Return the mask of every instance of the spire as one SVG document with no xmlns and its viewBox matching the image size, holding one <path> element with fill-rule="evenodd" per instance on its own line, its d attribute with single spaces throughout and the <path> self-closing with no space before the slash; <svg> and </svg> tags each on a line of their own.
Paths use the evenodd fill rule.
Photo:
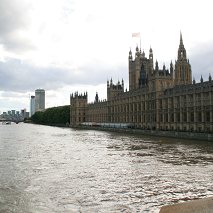
<svg viewBox="0 0 213 213">
<path fill-rule="evenodd" d="M 150 46 L 149 54 L 149 58 L 152 59 L 153 59 L 153 51 L 151 47 Z"/>
<path fill-rule="evenodd" d="M 193 84 L 197 83 L 196 82 L 194 76 L 193 79 Z"/>
<path fill-rule="evenodd" d="M 129 60 L 132 60 L 132 52 L 130 47 L 129 56 Z"/>
<path fill-rule="evenodd" d="M 210 72 L 209 75 L 209 81 L 212 81 L 212 78 Z"/>
<path fill-rule="evenodd" d="M 143 49 L 142 55 L 143 59 L 145 57 L 145 53 Z"/>
<path fill-rule="evenodd" d="M 180 31 L 180 42 L 178 50 L 178 59 L 187 60 L 186 51 L 184 46 L 182 37 L 182 33 Z"/>
<path fill-rule="evenodd" d="M 200 82 L 203 83 L 203 78 L 201 74 Z"/>
<path fill-rule="evenodd" d="M 180 45 L 183 46 L 183 45 L 182 32 L 180 30 Z"/>
<path fill-rule="evenodd" d="M 171 60 L 170 67 L 170 73 L 173 73 L 174 70 L 172 61 Z"/>
<path fill-rule="evenodd" d="M 156 60 L 155 66 L 155 70 L 158 71 L 159 70 L 158 61 Z"/>
<path fill-rule="evenodd" d="M 122 77 L 122 85 L 124 88 L 124 81 Z"/>
<path fill-rule="evenodd" d="M 99 102 L 98 92 L 96 92 L 95 101 L 96 103 Z"/>
<path fill-rule="evenodd" d="M 136 48 L 135 57 L 139 57 L 140 55 L 139 49 L 137 45 Z"/>
</svg>

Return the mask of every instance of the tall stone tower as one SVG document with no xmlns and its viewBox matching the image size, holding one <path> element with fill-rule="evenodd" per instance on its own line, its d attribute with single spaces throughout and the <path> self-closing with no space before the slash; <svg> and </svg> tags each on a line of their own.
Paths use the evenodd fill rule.
<svg viewBox="0 0 213 213">
<path fill-rule="evenodd" d="M 107 100 L 110 101 L 119 94 L 123 93 L 124 91 L 124 82 L 122 78 L 122 82 L 121 84 L 119 80 L 117 84 L 113 84 L 112 78 L 109 83 L 109 81 L 107 81 Z"/>
<path fill-rule="evenodd" d="M 70 95 L 70 125 L 73 126 L 77 126 L 86 121 L 86 111 L 87 107 L 88 97 L 87 93 L 82 94 L 78 94 L 78 92 L 75 93 Z"/>
<path fill-rule="evenodd" d="M 187 58 L 186 51 L 183 42 L 182 35 L 180 32 L 180 42 L 178 50 L 178 58 L 175 64 L 175 85 L 183 85 L 190 84 L 192 83 L 191 66 L 188 59 Z"/>
<path fill-rule="evenodd" d="M 148 78 L 152 75 L 153 71 L 153 52 L 151 48 L 150 49 L 149 54 L 149 58 L 145 57 L 145 55 L 144 50 L 142 53 L 140 49 L 137 47 L 136 46 L 135 59 L 133 59 L 131 50 L 130 49 L 129 56 L 129 88 L 130 92 L 132 90 L 138 89 L 147 85 L 148 83 Z"/>
</svg>

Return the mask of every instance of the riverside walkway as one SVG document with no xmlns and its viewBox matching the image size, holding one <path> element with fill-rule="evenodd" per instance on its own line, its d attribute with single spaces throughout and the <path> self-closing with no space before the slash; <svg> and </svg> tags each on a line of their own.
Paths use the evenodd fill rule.
<svg viewBox="0 0 213 213">
<path fill-rule="evenodd" d="M 172 205 L 164 206 L 161 209 L 159 213 L 212 213 L 213 211 L 213 197 L 208 197 L 210 198 L 206 198 L 190 201 L 186 202 Z"/>
</svg>

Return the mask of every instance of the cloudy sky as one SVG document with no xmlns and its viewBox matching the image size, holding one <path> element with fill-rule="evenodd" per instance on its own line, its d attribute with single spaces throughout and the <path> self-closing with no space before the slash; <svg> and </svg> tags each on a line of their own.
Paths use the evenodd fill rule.
<svg viewBox="0 0 213 213">
<path fill-rule="evenodd" d="M 131 0 L 0 0 L 0 111 L 15 109 L 19 110 L 25 108 L 29 111 L 29 96 L 34 94 L 35 89 L 42 88 L 46 90 L 46 107 L 69 104 L 70 93 L 77 91 L 82 92 L 89 91 L 89 101 L 93 100 L 97 90 L 101 99 L 106 99 L 106 81 L 112 77 L 115 82 L 123 78 L 128 88 L 128 54 L 130 47 L 134 52 L 136 45 L 140 41 L 136 38 L 132 38 L 132 33 L 141 32 L 141 47 L 147 55 L 151 45 L 154 53 L 154 60 L 158 60 L 161 67 L 164 62 L 168 68 L 171 60 L 176 60 L 179 41 L 180 31 L 182 32 L 184 44 L 192 67 L 193 76 L 199 81 L 201 73 L 206 81 L 210 72 L 213 76 L 213 33 L 212 22 L 213 18 L 212 5 L 212 0 Z"/>
</svg>

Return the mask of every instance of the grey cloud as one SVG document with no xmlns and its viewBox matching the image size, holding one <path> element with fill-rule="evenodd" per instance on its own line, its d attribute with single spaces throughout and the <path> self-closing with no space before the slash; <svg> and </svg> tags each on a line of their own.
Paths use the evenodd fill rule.
<svg viewBox="0 0 213 213">
<path fill-rule="evenodd" d="M 203 76 L 204 80 L 205 81 L 206 81 L 210 73 L 213 78 L 213 41 L 211 41 L 209 42 L 200 44 L 191 49 L 189 53 L 189 57 L 192 68 L 192 73 L 195 78 L 197 81 L 200 80 L 201 75 Z"/>
<path fill-rule="evenodd" d="M 21 99 L 9 99 L 7 98 L 11 96 L 6 96 L 8 97 L 1 98 L 0 101 L 0 109 L 5 109 L 9 110 L 10 108 L 10 110 L 15 109 L 19 109 L 19 110 L 23 108 L 23 103 Z M 11 107 L 12 105 L 12 109 Z M 2 111 L 1 112 L 2 114 Z"/>
<path fill-rule="evenodd" d="M 25 16 L 26 14 L 26 4 L 24 0 L 21 5 L 20 2 L 21 1 L 13 0 L 1 0 L 0 9 L 1 13 L 0 14 L 0 22 L 1 26 L 0 31 L 1 34 L 7 34 L 18 27 L 22 27 L 22 28 L 26 26 L 28 21 L 27 20 Z M 24 6 L 23 4 L 24 2 Z"/>
<path fill-rule="evenodd" d="M 5 91 L 1 93 L 1 98 L 9 98 L 7 97 L 14 98 L 22 98 L 23 97 L 23 93 L 13 92 L 9 92 L 11 91 L 5 92 Z"/>
<path fill-rule="evenodd" d="M 32 90 L 34 91 L 34 89 L 40 87 L 44 88 L 49 89 L 57 88 L 64 84 L 62 80 L 64 76 L 65 80 L 69 78 L 68 73 L 66 70 L 53 68 L 49 68 L 39 67 L 28 64 L 16 59 L 10 59 L 5 62 L 0 62 L 0 90 L 5 91 L 13 91 L 24 92 Z"/>
<path fill-rule="evenodd" d="M 20 36 L 19 32 L 23 30 L 26 30 L 30 23 L 30 19 L 29 18 L 28 13 L 30 10 L 31 6 L 28 2 L 24 0 L 20 1 L 16 0 L 1 0 L 0 5 L 0 44 L 2 44 L 5 49 L 14 51 L 19 52 L 24 51 L 30 48 L 30 49 L 34 47 L 33 46 L 31 42 L 25 38 L 21 36 Z"/>
<path fill-rule="evenodd" d="M 81 67 L 76 70 L 54 67 L 40 67 L 30 64 L 25 63 L 20 60 L 14 59 L 9 59 L 4 62 L 0 62 L 0 91 L 9 91 L 22 92 L 33 91 L 37 88 L 43 88 L 47 90 L 55 90 L 62 87 L 66 85 L 75 85 L 79 84 L 86 85 L 95 85 L 103 83 L 106 83 L 106 80 L 112 78 L 110 77 L 116 78 L 118 75 L 118 73 L 121 73 L 121 77 L 126 74 L 127 75 L 126 71 L 125 66 L 110 67 L 109 65 L 95 64 L 91 64 L 85 67 Z"/>
</svg>

